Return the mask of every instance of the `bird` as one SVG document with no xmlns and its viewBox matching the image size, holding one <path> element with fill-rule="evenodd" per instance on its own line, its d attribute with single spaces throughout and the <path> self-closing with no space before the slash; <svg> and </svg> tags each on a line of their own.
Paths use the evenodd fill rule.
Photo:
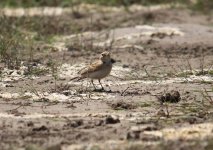
<svg viewBox="0 0 213 150">
<path fill-rule="evenodd" d="M 101 90 L 104 90 L 104 88 L 102 84 L 101 84 L 101 80 L 109 75 L 112 69 L 112 64 L 115 63 L 115 60 L 110 57 L 110 53 L 109 51 L 105 51 L 100 54 L 99 59 L 93 62 L 89 65 L 84 68 L 77 73 L 79 74 L 78 76 L 71 79 L 72 80 L 77 79 L 78 81 L 86 78 L 90 78 L 93 86 L 95 89 L 96 90 L 97 90 L 93 81 L 95 79 L 99 81 L 99 83 L 101 86 Z"/>
</svg>

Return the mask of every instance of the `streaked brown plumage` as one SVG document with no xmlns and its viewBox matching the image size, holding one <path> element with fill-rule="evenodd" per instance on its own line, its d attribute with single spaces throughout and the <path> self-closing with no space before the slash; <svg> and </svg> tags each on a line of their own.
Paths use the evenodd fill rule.
<svg viewBox="0 0 213 150">
<path fill-rule="evenodd" d="M 99 59 L 88 66 L 82 69 L 79 73 L 80 76 L 73 78 L 74 79 L 78 78 L 76 79 L 80 80 L 86 78 L 90 78 L 95 89 L 97 89 L 96 88 L 93 82 L 93 79 L 97 79 L 99 82 L 102 88 L 103 89 L 104 89 L 100 81 L 103 77 L 104 78 L 110 74 L 112 68 L 112 64 L 115 62 L 110 56 L 110 52 L 106 51 L 105 50 L 102 54 L 101 52 Z"/>
</svg>

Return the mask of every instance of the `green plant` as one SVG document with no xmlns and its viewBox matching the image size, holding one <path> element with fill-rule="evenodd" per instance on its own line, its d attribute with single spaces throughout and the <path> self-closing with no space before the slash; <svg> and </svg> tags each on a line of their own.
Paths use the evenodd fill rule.
<svg viewBox="0 0 213 150">
<path fill-rule="evenodd" d="M 50 69 L 52 77 L 54 78 L 54 83 L 55 87 L 54 85 L 54 91 L 57 91 L 57 86 L 58 72 L 58 64 L 51 59 L 50 59 L 47 65 Z"/>
<path fill-rule="evenodd" d="M 212 11 L 213 7 L 213 1 L 211 0 L 197 0 L 195 4 L 193 6 L 192 4 L 192 9 L 196 11 L 202 11 L 200 12 L 208 13 Z"/>
<path fill-rule="evenodd" d="M 6 21 L 4 16 L 2 17 L 0 17 L 0 27 L 1 31 L 0 34 L 0 56 L 1 60 L 6 66 L 7 67 L 11 69 L 17 68 L 19 67 L 21 62 L 20 61 L 20 50 L 23 48 L 20 42 L 20 41 L 23 37 L 22 36 L 18 31 L 15 26 L 11 25 L 11 21 L 10 23 L 7 19 Z"/>
<path fill-rule="evenodd" d="M 190 3 L 190 0 L 172 0 L 174 1 L 168 0 L 56 0 L 52 1 L 42 0 L 21 0 L 17 1 L 11 0 L 1 0 L 0 5 L 2 7 L 8 6 L 11 7 L 29 7 L 48 6 L 59 6 L 66 7 L 76 5 L 83 3 L 96 4 L 100 5 L 113 6 L 125 6 L 125 7 L 129 6 L 133 4 L 151 5 L 155 4 L 170 3 L 186 3 L 186 4 Z"/>
</svg>

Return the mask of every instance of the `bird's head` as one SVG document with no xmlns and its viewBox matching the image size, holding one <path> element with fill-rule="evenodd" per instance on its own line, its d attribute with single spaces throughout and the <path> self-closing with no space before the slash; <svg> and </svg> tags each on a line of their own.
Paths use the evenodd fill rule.
<svg viewBox="0 0 213 150">
<path fill-rule="evenodd" d="M 100 58 L 103 62 L 110 62 L 111 60 L 110 56 L 110 52 L 106 51 L 105 51 L 101 53 Z"/>
</svg>

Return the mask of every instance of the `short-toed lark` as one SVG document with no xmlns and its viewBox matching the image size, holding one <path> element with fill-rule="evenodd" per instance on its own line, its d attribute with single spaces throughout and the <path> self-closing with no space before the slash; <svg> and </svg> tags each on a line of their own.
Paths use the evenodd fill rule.
<svg viewBox="0 0 213 150">
<path fill-rule="evenodd" d="M 93 80 L 96 79 L 98 80 L 102 88 L 103 91 L 104 89 L 100 81 L 103 77 L 104 78 L 109 75 L 112 69 L 112 65 L 115 61 L 116 60 L 112 59 L 111 60 L 110 53 L 111 52 L 105 51 L 101 53 L 99 59 L 96 61 L 92 63 L 88 66 L 84 68 L 80 71 L 79 72 L 80 76 L 73 78 L 74 79 L 78 78 L 76 79 L 80 80 L 86 78 L 90 78 L 93 85 L 96 90 L 95 84 L 94 86 Z"/>
</svg>

